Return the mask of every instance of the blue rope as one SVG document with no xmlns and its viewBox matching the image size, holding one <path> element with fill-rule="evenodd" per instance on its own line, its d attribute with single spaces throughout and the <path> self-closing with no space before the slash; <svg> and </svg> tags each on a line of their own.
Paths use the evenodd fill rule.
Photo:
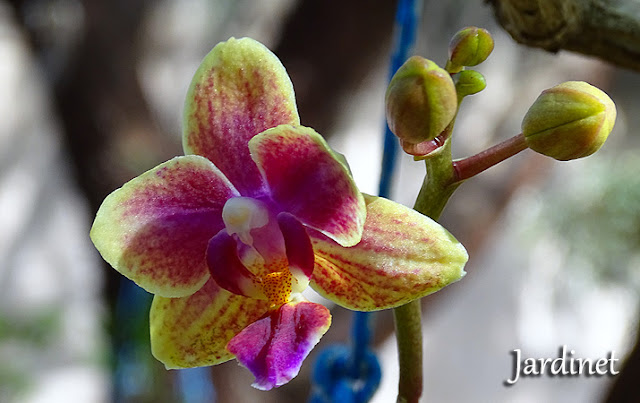
<svg viewBox="0 0 640 403">
<path fill-rule="evenodd" d="M 381 379 L 381 371 L 379 361 L 370 347 L 372 331 L 373 314 L 364 312 L 354 312 L 352 331 L 352 347 L 337 345 L 326 348 L 318 355 L 314 368 L 312 378 L 315 383 L 309 403 L 363 403 L 369 401 L 377 389 Z M 409 56 L 409 52 L 415 42 L 422 6 L 422 0 L 399 0 L 395 21 L 395 41 L 390 70 L 389 80 Z M 385 124 L 384 144 L 379 192 L 379 196 L 388 197 L 390 193 L 393 173 L 396 165 L 398 141 Z"/>
<path fill-rule="evenodd" d="M 400 0 L 397 10 L 395 22 L 395 40 L 394 51 L 391 60 L 389 80 L 408 58 L 411 49 L 415 42 L 422 6 L 422 1 L 418 0 Z M 381 175 L 379 187 L 379 195 L 383 197 L 388 197 L 391 191 L 392 178 L 397 158 L 398 141 L 394 134 L 390 131 L 389 127 L 385 123 L 385 129 Z"/>
<path fill-rule="evenodd" d="M 216 403 L 216 392 L 212 381 L 209 367 L 196 367 L 198 368 L 181 369 L 176 372 L 178 386 L 178 390 L 182 403 Z"/>
<path fill-rule="evenodd" d="M 149 330 L 148 313 L 152 296 L 128 279 L 122 278 L 119 285 L 114 312 L 114 322 L 112 338 L 114 352 L 113 385 L 113 401 L 118 402 L 130 401 L 145 394 L 149 390 L 152 379 L 152 372 L 149 360 L 140 360 L 141 356 L 148 356 L 148 334 Z M 145 351 L 144 355 L 140 354 L 141 350 Z"/>
</svg>

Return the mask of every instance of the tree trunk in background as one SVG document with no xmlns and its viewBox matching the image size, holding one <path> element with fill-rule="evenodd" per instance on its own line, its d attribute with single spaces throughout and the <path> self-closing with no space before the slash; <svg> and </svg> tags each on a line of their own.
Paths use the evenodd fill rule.
<svg viewBox="0 0 640 403">
<path fill-rule="evenodd" d="M 27 16 L 36 2 L 15 0 L 12 3 L 37 56 L 43 64 L 43 68 L 53 90 L 54 106 L 62 125 L 65 144 L 69 154 L 77 183 L 89 202 L 92 212 L 96 211 L 106 195 L 139 173 L 127 171 L 124 167 L 122 154 L 128 137 L 135 136 L 143 138 L 141 143 L 152 144 L 157 143 L 160 136 L 153 135 L 157 128 L 151 117 L 136 76 L 136 37 L 140 23 L 151 1 L 82 1 L 82 24 L 77 42 L 66 54 L 62 54 L 51 44 L 51 36 L 58 34 L 41 27 L 29 25 Z M 109 268 L 106 272 L 106 291 L 110 304 L 114 301 L 121 276 Z M 47 54 L 55 53 L 53 60 L 44 59 Z"/>
<path fill-rule="evenodd" d="M 519 43 L 552 51 L 567 50 L 597 57 L 617 65 L 635 70 L 640 70 L 640 2 L 633 0 L 614 1 L 606 0 L 487 0 L 493 7 L 497 19 L 507 32 Z"/>
</svg>

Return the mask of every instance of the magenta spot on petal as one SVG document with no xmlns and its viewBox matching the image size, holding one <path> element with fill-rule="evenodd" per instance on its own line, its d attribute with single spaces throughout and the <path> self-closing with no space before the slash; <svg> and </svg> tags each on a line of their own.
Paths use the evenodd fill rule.
<svg viewBox="0 0 640 403">
<path fill-rule="evenodd" d="M 141 228 L 133 236 L 128 238 L 127 247 L 122 255 L 120 264 L 131 267 L 138 267 L 138 274 L 151 278 L 157 278 L 157 282 L 162 283 L 169 281 L 171 286 L 192 283 L 193 279 L 202 275 L 202 269 L 206 270 L 203 260 L 207 241 L 217 228 L 208 223 L 215 222 L 216 217 L 206 212 L 185 216 L 174 216 L 152 222 Z"/>
</svg>

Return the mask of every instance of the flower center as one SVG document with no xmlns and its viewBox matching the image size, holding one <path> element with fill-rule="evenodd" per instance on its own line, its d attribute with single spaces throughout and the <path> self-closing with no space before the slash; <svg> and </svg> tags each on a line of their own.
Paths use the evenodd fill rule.
<svg viewBox="0 0 640 403">
<path fill-rule="evenodd" d="M 262 291 L 261 299 L 266 298 L 273 309 L 291 301 L 294 280 L 297 284 L 290 270 L 285 248 L 284 238 L 274 212 L 263 201 L 246 197 L 236 197 L 228 200 L 223 208 L 222 217 L 228 234 L 236 237 L 238 255 L 242 263 L 251 273 L 253 277 L 253 284 Z"/>
<path fill-rule="evenodd" d="M 290 299 L 292 288 L 292 276 L 289 270 L 286 267 L 283 271 L 270 273 L 262 277 L 262 287 L 264 292 L 267 297 L 271 307 L 278 307 L 290 301 Z"/>
</svg>

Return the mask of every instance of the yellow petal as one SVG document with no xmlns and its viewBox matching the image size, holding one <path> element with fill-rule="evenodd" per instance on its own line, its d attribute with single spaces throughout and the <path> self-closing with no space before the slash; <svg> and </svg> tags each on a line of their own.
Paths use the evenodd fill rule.
<svg viewBox="0 0 640 403">
<path fill-rule="evenodd" d="M 371 311 L 395 307 L 432 293 L 462 278 L 465 273 L 463 268 L 468 258 L 466 250 L 447 230 L 431 219 L 413 210 L 387 199 L 366 195 L 367 215 L 362 240 L 355 246 L 345 249 L 316 231 L 309 231 L 313 243 L 316 259 L 311 285 L 317 292 L 340 305 L 352 310 Z"/>
<path fill-rule="evenodd" d="M 268 311 L 268 302 L 236 295 L 218 287 L 213 280 L 209 280 L 198 292 L 188 297 L 176 298 L 154 297 L 150 313 L 151 346 L 153 355 L 169 369 L 215 365 L 231 360 L 235 356 L 226 350 L 226 343 L 247 326 L 262 317 Z"/>
</svg>

